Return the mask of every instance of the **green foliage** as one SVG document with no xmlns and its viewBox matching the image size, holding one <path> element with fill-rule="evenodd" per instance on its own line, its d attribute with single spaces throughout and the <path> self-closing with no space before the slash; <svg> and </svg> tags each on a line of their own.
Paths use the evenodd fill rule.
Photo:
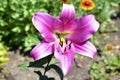
<svg viewBox="0 0 120 80">
<path fill-rule="evenodd" d="M 61 0 L 55 0 L 57 1 L 49 0 L 14 0 L 1 0 L 0 3 L 0 41 L 4 42 L 4 44 L 10 47 L 14 47 L 17 48 L 25 50 L 23 51 L 27 51 L 31 50 L 32 46 L 36 45 L 42 38 L 38 32 L 34 27 L 32 23 L 32 16 L 37 12 L 43 12 L 48 13 L 52 15 L 57 18 L 59 17 L 61 9 L 62 9 L 62 4 Z M 72 4 L 75 6 L 76 14 L 77 17 L 81 17 L 88 14 L 94 14 L 99 22 L 100 22 L 102 27 L 100 27 L 101 32 L 102 31 L 104 30 L 107 23 L 112 21 L 110 20 L 111 15 L 115 14 L 115 12 L 112 8 L 112 6 L 118 6 L 118 5 L 120 2 L 119 0 L 99 0 L 94 0 L 95 4 L 95 8 L 93 10 L 89 11 L 85 11 L 81 9 L 79 5 L 80 5 L 81 0 L 75 0 L 77 1 L 71 0 L 70 0 L 70 4 Z M 35 40 L 33 40 L 34 38 L 35 36 Z M 39 41 L 37 40 L 40 39 Z M 35 41 L 36 40 L 38 41 Z"/>
<path fill-rule="evenodd" d="M 28 34 L 28 35 L 25 39 L 24 46 L 27 47 L 23 50 L 28 51 L 29 51 L 33 45 L 34 46 L 36 44 L 40 43 L 39 42 L 38 36 L 33 34 Z"/>
<path fill-rule="evenodd" d="M 110 78 L 114 76 L 119 74 L 120 72 L 120 56 L 118 55 L 111 58 L 109 58 L 105 55 L 103 56 L 102 57 L 101 61 L 97 62 L 94 63 L 90 71 L 91 76 L 91 80 L 112 80 Z"/>
<path fill-rule="evenodd" d="M 5 57 L 7 53 L 7 48 L 5 46 L 4 47 L 2 43 L 0 43 L 0 69 L 2 69 L 5 63 L 6 64 L 9 60 L 9 59 Z"/>
<path fill-rule="evenodd" d="M 105 73 L 105 69 L 103 65 L 102 67 L 99 63 L 95 62 L 97 63 L 94 63 L 90 71 L 91 76 L 91 80 L 108 80 L 108 78 L 106 78 Z"/>
<path fill-rule="evenodd" d="M 104 59 L 104 61 L 106 65 L 106 69 L 110 71 L 111 75 L 113 76 L 117 74 L 119 74 L 120 70 L 120 55 L 116 55 L 118 56 L 115 56 L 110 59 L 108 58 Z"/>
<path fill-rule="evenodd" d="M 29 51 L 32 47 L 32 46 L 37 44 L 42 38 L 39 33 L 34 27 L 32 23 L 32 16 L 37 12 L 43 12 L 48 13 L 56 17 L 58 16 L 61 6 L 62 7 L 61 3 L 58 2 L 60 1 L 44 0 L 0 0 L 0 41 L 4 42 L 4 44 L 10 47 L 13 47 L 25 50 L 25 51 Z M 34 38 L 35 36 L 35 40 L 33 40 Z M 39 41 L 37 40 L 40 39 Z M 55 5 L 56 4 L 58 5 Z M 38 41 L 35 41 L 36 40 Z"/>
</svg>

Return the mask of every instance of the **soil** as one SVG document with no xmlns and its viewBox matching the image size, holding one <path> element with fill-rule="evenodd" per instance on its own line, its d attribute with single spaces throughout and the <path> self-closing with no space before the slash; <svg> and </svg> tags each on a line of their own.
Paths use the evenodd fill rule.
<svg viewBox="0 0 120 80">
<path fill-rule="evenodd" d="M 23 63 L 33 61 L 32 57 L 26 56 L 21 55 L 20 51 L 18 50 L 16 51 L 9 51 L 7 57 L 11 58 L 10 59 L 10 60 L 5 66 L 3 70 L 1 70 L 0 75 L 0 80 L 40 80 L 38 75 L 35 73 L 33 72 L 35 71 L 39 71 L 44 72 L 44 70 L 37 68 L 19 68 L 18 65 Z M 90 77 L 89 71 L 92 65 L 95 61 L 99 61 L 100 58 L 97 54 L 93 60 L 90 58 L 82 56 L 78 55 L 80 56 L 77 56 L 71 72 L 63 79 L 66 80 L 90 80 L 91 75 Z M 117 31 L 118 32 L 106 33 L 109 35 L 109 39 L 107 39 L 107 43 L 105 44 L 111 44 L 117 46 L 117 53 L 120 53 L 120 31 Z M 56 80 L 60 80 L 59 76 L 58 75 L 54 70 L 49 70 L 51 71 L 47 72 L 47 76 L 52 77 L 56 78 L 54 79 Z M 115 22 L 115 26 L 117 26 L 118 30 L 120 30 L 120 20 L 118 17 L 117 20 Z M 120 75 L 117 75 L 113 77 L 112 76 L 111 80 L 120 80 Z M 106 39 L 102 38 L 102 42 L 103 41 Z"/>
</svg>

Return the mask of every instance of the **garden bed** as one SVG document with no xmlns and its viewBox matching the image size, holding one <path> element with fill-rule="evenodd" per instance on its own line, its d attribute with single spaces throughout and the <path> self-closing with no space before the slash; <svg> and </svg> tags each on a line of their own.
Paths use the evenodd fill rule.
<svg viewBox="0 0 120 80">
<path fill-rule="evenodd" d="M 16 51 L 9 51 L 7 57 L 11 58 L 10 59 L 10 60 L 5 66 L 3 70 L 1 70 L 0 75 L 0 80 L 39 80 L 39 76 L 33 71 L 38 71 L 39 69 L 42 73 L 43 71 L 42 69 L 34 68 L 19 68 L 18 65 L 23 63 L 25 62 L 29 62 L 34 60 L 31 57 L 27 56 L 23 56 L 18 49 L 17 51 Z M 100 68 L 104 70 L 104 67 L 106 67 L 106 65 L 103 60 L 103 58 L 101 58 L 101 53 L 100 53 L 101 51 L 99 52 L 98 53 L 93 60 L 87 57 L 81 56 L 77 56 L 75 62 L 74 67 L 73 65 L 72 71 L 63 79 L 66 80 L 91 80 L 91 77 L 94 77 L 89 74 L 92 73 L 90 70 L 91 69 L 93 64 L 95 63 L 99 63 L 97 64 L 102 67 Z M 109 44 L 113 46 L 111 47 L 114 47 L 110 52 L 106 54 L 109 57 L 107 58 L 111 58 L 117 55 L 119 55 L 120 57 L 120 30 L 119 32 L 120 28 L 120 20 L 118 17 L 116 21 L 115 19 L 115 26 L 117 26 L 118 30 L 117 32 L 110 32 L 99 35 L 99 39 L 98 39 L 101 44 L 100 47 L 101 45 L 103 49 L 102 50 L 105 50 L 105 45 Z M 110 76 L 110 73 L 112 73 L 108 71 L 102 74 L 100 71 L 99 73 L 103 75 L 104 75 L 104 76 L 109 78 L 111 80 L 120 80 L 120 70 L 117 71 L 119 71 L 117 75 Z M 54 77 L 55 79 L 56 80 L 60 80 L 59 75 L 53 70 L 51 70 L 47 72 L 47 75 L 50 77 Z M 105 35 L 109 37 L 107 39 L 105 36 Z M 105 79 L 102 79 L 102 76 L 101 79 L 98 80 L 103 80 Z M 97 74 L 98 76 L 100 75 L 98 74 Z M 105 44 L 103 43 L 106 42 Z M 105 52 L 103 51 L 101 52 Z"/>
</svg>

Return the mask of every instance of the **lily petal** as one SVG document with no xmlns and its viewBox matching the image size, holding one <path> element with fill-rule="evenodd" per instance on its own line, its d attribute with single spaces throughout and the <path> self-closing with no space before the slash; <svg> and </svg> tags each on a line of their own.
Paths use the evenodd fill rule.
<svg viewBox="0 0 120 80">
<path fill-rule="evenodd" d="M 71 27 L 74 24 L 74 18 L 75 18 L 75 9 L 74 8 L 73 5 L 63 4 L 62 12 L 61 12 L 61 15 L 57 22 L 59 22 L 59 23 L 57 23 L 57 26 L 55 26 L 55 30 L 61 33 L 63 33 L 70 30 L 71 29 Z M 56 22 L 55 23 L 56 23 Z M 59 26 L 58 26 L 59 25 Z"/>
<path fill-rule="evenodd" d="M 77 28 L 75 29 L 74 27 L 72 31 L 71 29 L 72 34 L 66 38 L 73 42 L 77 43 L 81 43 L 87 40 L 98 30 L 99 26 L 99 24 L 95 19 L 94 15 L 89 15 L 87 16 L 86 16 L 82 18 L 76 20 L 76 26 L 72 26 Z"/>
<path fill-rule="evenodd" d="M 56 58 L 60 63 L 60 66 L 64 75 L 64 76 L 68 74 L 70 71 L 73 65 L 74 59 L 74 55 L 73 51 L 74 51 L 72 47 L 71 47 L 70 51 L 69 48 L 68 50 L 66 46 L 66 51 L 64 52 L 62 51 L 61 46 L 57 45 L 55 45 L 55 53 L 54 54 Z"/>
<path fill-rule="evenodd" d="M 59 19 L 56 19 L 53 24 L 54 30 L 54 31 L 62 33 L 63 31 L 64 33 L 64 26 L 63 22 Z"/>
<path fill-rule="evenodd" d="M 35 59 L 33 60 L 37 60 L 52 54 L 53 52 L 53 47 L 54 43 L 50 42 L 52 43 L 41 42 L 43 43 L 40 43 L 32 49 L 31 53 L 29 54 Z"/>
<path fill-rule="evenodd" d="M 62 12 L 60 18 L 64 23 L 65 23 L 70 20 L 74 19 L 75 15 L 75 10 L 73 5 L 65 4 L 63 4 L 63 7 Z"/>
<path fill-rule="evenodd" d="M 46 41 L 50 42 L 55 40 L 55 35 L 53 33 L 53 24 L 56 19 L 48 14 L 44 13 L 40 13 L 38 12 L 33 16 L 32 21 L 33 23 L 36 28 L 41 34 L 45 39 Z"/>
<path fill-rule="evenodd" d="M 95 47 L 92 43 L 88 41 L 89 42 L 86 42 L 80 45 L 78 44 L 74 44 L 75 50 L 76 53 L 86 56 L 93 58 L 94 58 L 94 54 L 95 55 L 97 51 Z"/>
</svg>

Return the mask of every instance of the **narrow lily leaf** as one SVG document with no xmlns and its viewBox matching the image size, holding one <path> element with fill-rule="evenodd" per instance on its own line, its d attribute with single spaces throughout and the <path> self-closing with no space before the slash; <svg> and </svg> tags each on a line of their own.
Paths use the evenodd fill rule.
<svg viewBox="0 0 120 80">
<path fill-rule="evenodd" d="M 52 64 L 48 66 L 48 70 L 52 69 L 53 68 L 59 75 L 61 80 L 63 80 L 63 76 L 64 78 L 62 71 L 59 66 Z"/>
<path fill-rule="evenodd" d="M 39 80 L 49 80 L 47 76 L 43 75 L 42 74 L 40 71 L 33 71 L 39 76 Z"/>
<path fill-rule="evenodd" d="M 48 56 L 43 58 L 39 60 L 32 62 L 28 62 L 18 65 L 18 67 L 25 68 L 31 67 L 44 68 L 44 64 L 48 63 L 48 61 L 49 63 L 52 57 L 52 55 L 50 55 Z"/>
<path fill-rule="evenodd" d="M 28 62 L 18 65 L 18 67 L 25 68 L 27 68 L 30 64 L 30 62 Z"/>
<path fill-rule="evenodd" d="M 47 78 L 50 80 L 55 80 L 55 78 Z"/>
<path fill-rule="evenodd" d="M 40 71 L 33 71 L 39 76 L 39 80 L 56 80 L 52 77 L 50 77 L 48 78 L 47 76 L 43 75 L 42 74 Z"/>
<path fill-rule="evenodd" d="M 40 76 L 40 80 L 49 80 L 47 76 Z"/>
<path fill-rule="evenodd" d="M 33 71 L 40 76 L 42 76 L 42 73 L 39 71 Z"/>
</svg>

